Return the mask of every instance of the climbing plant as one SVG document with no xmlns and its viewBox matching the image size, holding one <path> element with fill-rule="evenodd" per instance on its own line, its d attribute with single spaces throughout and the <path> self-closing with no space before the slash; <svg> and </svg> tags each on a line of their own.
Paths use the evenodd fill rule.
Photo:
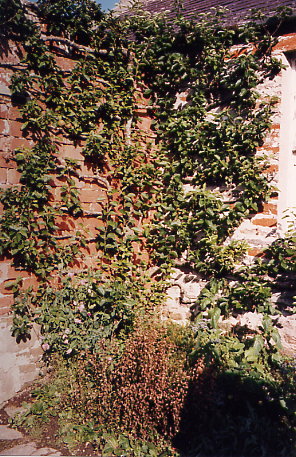
<svg viewBox="0 0 296 457">
<path fill-rule="evenodd" d="M 235 376 L 227 380 L 232 387 L 241 379 L 240 394 L 245 396 L 256 383 L 253 407 L 257 400 L 266 402 L 269 394 L 291 434 L 288 411 L 293 399 L 291 393 L 276 384 L 276 377 L 284 378 L 279 336 L 270 316 L 279 311 L 271 301 L 273 279 L 294 271 L 295 241 L 293 234 L 270 247 L 264 260 L 249 267 L 242 266 L 247 247 L 244 242 L 229 240 L 243 219 L 257 212 L 261 204 L 273 191 L 264 172 L 267 159 L 256 154 L 270 126 L 274 100 L 259 96 L 258 85 L 279 73 L 282 64 L 271 55 L 276 39 L 260 13 L 235 28 L 227 27 L 222 9 L 193 21 L 183 18 L 181 9 L 172 21 L 161 15 L 149 16 L 142 12 L 124 17 L 103 14 L 98 5 L 90 0 L 38 0 L 36 11 L 40 26 L 28 18 L 26 7 L 18 0 L 0 0 L 0 9 L 3 20 L 3 42 L 12 38 L 22 50 L 23 58 L 11 81 L 12 101 L 21 110 L 23 135 L 33 140 L 35 146 L 14 151 L 14 159 L 21 176 L 19 186 L 2 191 L 0 199 L 4 209 L 1 219 L 0 254 L 12 258 L 15 266 L 31 272 L 40 280 L 38 290 L 23 288 L 21 278 L 11 284 L 15 295 L 13 333 L 19 339 L 27 337 L 34 323 L 41 325 L 44 354 L 59 358 L 61 380 L 64 366 L 71 371 L 71 384 L 61 388 L 61 402 L 68 406 L 76 397 L 86 425 L 83 432 L 77 414 L 71 415 L 74 436 L 91 436 L 105 455 L 176 455 L 167 441 L 175 438 L 180 449 L 188 435 L 193 446 L 199 446 L 188 431 L 188 416 L 207 425 L 206 408 L 213 411 L 214 396 L 225 373 Z M 78 162 L 60 157 L 60 138 L 82 148 L 85 159 L 96 171 L 104 191 L 95 239 L 97 260 L 95 271 L 68 271 L 89 241 L 78 229 L 70 236 L 66 245 L 62 243 L 57 224 L 60 217 L 78 218 L 85 215 L 75 183 L 80 171 Z M 154 321 L 164 300 L 171 270 L 177 264 L 196 273 L 206 284 L 196 302 L 191 326 L 186 330 Z M 256 331 L 235 328 L 228 332 L 219 328 L 219 318 L 254 310 L 263 313 L 262 326 Z M 96 406 L 105 397 L 106 415 L 113 428 L 102 430 L 102 416 L 95 418 Z M 73 70 L 62 70 L 55 58 L 60 54 L 74 61 Z M 140 109 L 149 113 L 149 134 L 140 128 Z M 63 181 L 60 204 L 54 197 L 55 179 Z M 163 392 L 159 391 L 150 373 L 157 369 Z M 157 343 L 166 362 L 156 368 Z M 214 455 L 207 440 L 202 440 L 201 451 Z M 168 409 L 165 389 L 172 393 L 174 404 Z M 158 448 L 150 443 L 160 435 L 166 439 Z M 85 395 L 90 386 L 94 389 L 91 405 Z M 130 346 L 143 348 L 143 361 L 138 352 L 132 353 Z M 139 392 L 145 414 L 134 406 L 139 401 Z M 257 455 L 246 446 L 247 455 Z M 217 432 L 217 447 L 222 444 Z M 192 412 L 190 399 L 197 408 Z M 224 441 L 226 455 L 230 448 Z M 291 439 L 285 448 L 290 452 Z M 268 420 L 260 413 L 260 421 Z"/>
</svg>

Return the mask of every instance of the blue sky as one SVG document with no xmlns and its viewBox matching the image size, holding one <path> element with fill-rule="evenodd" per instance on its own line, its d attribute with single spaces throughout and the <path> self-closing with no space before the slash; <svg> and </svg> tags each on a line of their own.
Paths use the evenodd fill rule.
<svg viewBox="0 0 296 457">
<path fill-rule="evenodd" d="M 96 2 L 101 4 L 102 10 L 107 11 L 113 8 L 117 2 L 117 0 L 103 0 L 99 1 L 95 0 L 98 1 Z M 38 0 L 32 0 L 31 1 L 35 2 Z"/>
<path fill-rule="evenodd" d="M 102 0 L 98 3 L 101 3 L 102 9 L 106 11 L 113 8 L 117 2 L 116 0 Z"/>
</svg>

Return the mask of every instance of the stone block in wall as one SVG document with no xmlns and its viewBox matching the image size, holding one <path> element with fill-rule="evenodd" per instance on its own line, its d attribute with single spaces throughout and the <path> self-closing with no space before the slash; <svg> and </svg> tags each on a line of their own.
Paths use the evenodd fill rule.
<svg viewBox="0 0 296 457">
<path fill-rule="evenodd" d="M 171 276 L 171 286 L 166 290 L 167 296 L 164 311 L 164 315 L 177 322 L 184 324 L 187 322 L 191 315 L 191 307 L 195 302 L 205 284 L 205 282 L 201 280 L 200 276 L 192 273 L 184 273 L 181 269 L 175 268 Z"/>
<path fill-rule="evenodd" d="M 33 328 L 31 340 L 25 342 L 17 343 L 14 337 L 11 336 L 11 330 L 12 318 L 10 317 L 4 319 L 2 316 L 0 323 L 0 364 L 1 368 L 0 375 L 0 404 L 4 402 L 10 398 L 23 387 L 26 383 L 34 380 L 38 375 L 39 371 L 38 362 L 41 360 L 42 352 L 39 341 L 39 331 L 37 327 Z"/>
<path fill-rule="evenodd" d="M 168 288 L 166 292 L 167 294 L 167 299 L 166 303 L 167 307 L 176 307 L 180 305 L 181 301 L 181 289 L 180 287 L 176 285 L 172 285 L 172 286 Z"/>
<path fill-rule="evenodd" d="M 296 315 L 283 316 L 280 316 L 278 320 L 279 329 L 278 328 L 283 348 L 283 351 L 287 354 L 292 356 L 296 354 Z"/>
<path fill-rule="evenodd" d="M 279 333 L 280 334 L 282 347 L 281 351 L 285 354 L 292 356 L 296 354 L 296 314 L 285 316 L 284 315 L 278 316 L 279 315 L 273 316 L 273 320 L 274 320 Z M 219 323 L 219 327 L 226 330 L 229 330 L 233 327 L 238 324 L 239 326 L 246 327 L 251 330 L 255 330 L 256 331 L 260 330 L 260 326 L 262 325 L 262 320 L 263 316 L 261 313 L 253 312 L 247 312 L 238 318 L 231 317 L 223 320 L 220 317 Z"/>
<path fill-rule="evenodd" d="M 167 318 L 178 324 L 182 325 L 186 325 L 190 316 L 190 311 L 185 307 L 182 308 L 180 307 L 175 309 L 171 308 L 168 308 L 163 312 L 164 318 Z"/>
<path fill-rule="evenodd" d="M 247 219 L 241 223 L 239 227 L 236 228 L 234 232 L 229 239 L 229 241 L 235 240 L 246 241 L 251 248 L 263 248 L 274 242 L 277 237 L 276 225 L 271 227 L 267 225 L 266 226 L 262 225 L 253 224 L 251 219 Z M 260 218 L 263 216 L 259 216 Z"/>
<path fill-rule="evenodd" d="M 177 285 L 173 285 L 167 289 L 167 299 L 162 312 L 164 318 L 168 318 L 180 324 L 186 324 L 190 315 L 190 311 L 188 307 L 181 304 L 181 288 Z"/>
<path fill-rule="evenodd" d="M 204 286 L 204 282 L 202 281 L 200 276 L 192 272 L 188 273 L 183 272 L 181 269 L 175 268 L 171 276 L 172 280 L 172 284 L 179 287 L 180 291 L 180 303 L 185 304 L 191 305 L 195 302 Z"/>
</svg>

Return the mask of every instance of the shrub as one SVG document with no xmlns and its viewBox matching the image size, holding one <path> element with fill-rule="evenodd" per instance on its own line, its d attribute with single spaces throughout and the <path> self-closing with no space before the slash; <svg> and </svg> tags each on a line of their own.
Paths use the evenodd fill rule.
<svg viewBox="0 0 296 457">
<path fill-rule="evenodd" d="M 77 388 L 73 401 L 78 402 L 88 419 L 92 419 L 101 424 L 107 423 L 110 427 L 119 431 L 129 431 L 139 438 L 146 439 L 150 436 L 159 434 L 166 438 L 171 438 L 178 430 L 182 410 L 187 393 L 190 374 L 187 364 L 186 355 L 169 336 L 166 328 L 162 324 L 138 323 L 133 332 L 125 341 L 124 348 L 114 341 L 110 343 L 104 342 L 96 354 L 88 353 L 79 358 L 77 377 Z"/>
</svg>

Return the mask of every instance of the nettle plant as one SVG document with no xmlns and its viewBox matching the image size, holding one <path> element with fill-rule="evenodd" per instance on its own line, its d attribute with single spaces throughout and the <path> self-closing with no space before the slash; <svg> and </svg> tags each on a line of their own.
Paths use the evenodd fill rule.
<svg viewBox="0 0 296 457">
<path fill-rule="evenodd" d="M 149 432 L 171 438 L 173 433 L 183 438 L 188 431 L 188 418 L 196 415 L 188 404 L 196 393 L 198 410 L 203 401 L 213 409 L 215 395 L 204 395 L 208 385 L 213 394 L 219 374 L 231 371 L 245 379 L 260 379 L 276 404 L 283 404 L 282 416 L 288 415 L 287 391 L 271 387 L 281 363 L 279 336 L 270 316 L 278 311 L 270 300 L 275 281 L 294 272 L 295 240 L 292 234 L 271 246 L 264 260 L 246 268 L 242 266 L 247 246 L 242 242 L 227 242 L 228 238 L 243 219 L 255 213 L 272 191 L 264 173 L 265 159 L 256 154 L 268 130 L 273 107 L 272 100 L 261 98 L 257 90 L 258 85 L 279 72 L 282 66 L 271 54 L 276 40 L 259 12 L 248 22 L 235 28 L 225 27 L 223 11 L 216 10 L 194 22 L 183 18 L 181 10 L 171 22 L 162 16 L 150 16 L 142 12 L 123 18 L 103 14 L 92 0 L 38 0 L 36 12 L 43 27 L 28 19 L 25 8 L 19 0 L 0 0 L 0 9 L 3 19 L 3 40 L 13 39 L 23 51 L 24 57 L 11 80 L 12 102 L 19 107 L 23 120 L 23 135 L 35 141 L 32 149 L 16 149 L 14 156 L 21 177 L 19 186 L 2 191 L 0 199 L 5 209 L 1 218 L 1 255 L 11 258 L 17 267 L 34 273 L 40 281 L 39 290 L 23 289 L 21 278 L 11 285 L 15 296 L 13 333 L 19 339 L 27 337 L 34 323 L 40 323 L 45 354 L 59 355 L 76 380 L 63 400 L 71 404 L 76 394 L 89 422 L 84 434 L 98 437 L 102 432 L 101 421 L 95 419 L 95 406 L 88 403 L 84 392 L 92 385 L 94 401 L 99 401 L 100 369 L 107 370 L 108 406 L 107 415 L 123 438 L 103 440 L 108 453 L 133 455 L 161 455 L 154 445 L 136 444 L 135 438 L 148 438 Z M 164 330 L 141 329 L 144 348 L 143 370 L 137 371 L 141 361 L 128 350 L 129 341 L 138 345 L 135 333 L 144 317 L 158 315 L 171 270 L 181 260 L 184 267 L 200 275 L 207 283 L 196 303 L 195 321 L 183 339 L 181 330 L 165 330 L 169 365 L 164 364 L 158 376 L 169 376 L 169 390 L 181 384 L 183 393 L 172 410 L 156 400 L 157 392 L 151 373 L 157 330 L 161 340 Z M 61 160 L 58 149 L 60 137 L 82 147 L 85 159 L 96 170 L 106 194 L 97 226 L 97 272 L 68 272 L 88 240 L 77 229 L 66 246 L 61 243 L 57 223 L 59 218 L 84 216 L 75 182 L 80 165 L 72 160 Z M 144 411 L 157 405 L 154 424 L 142 417 L 138 435 L 133 426 L 141 418 L 128 409 L 121 423 L 111 405 L 124 405 L 123 389 L 116 398 L 117 382 L 130 384 L 128 408 L 135 402 L 138 389 L 131 374 L 147 381 L 141 392 Z M 262 327 L 257 331 L 235 328 L 228 332 L 219 330 L 219 318 L 255 309 L 264 315 Z M 152 121 L 150 136 L 139 128 L 139 105 L 144 103 Z M 54 58 L 58 52 L 74 60 L 76 66 L 71 70 L 61 69 Z M 55 178 L 63 181 L 61 204 L 53 200 Z M 197 381 L 196 366 L 207 371 L 200 385 Z M 186 382 L 174 378 L 174 373 L 186 373 Z M 210 455 L 209 443 L 205 438 L 202 450 Z M 175 455 L 164 444 L 162 455 Z M 159 268 L 152 279 L 150 266 Z M 203 406 L 198 421 L 206 419 Z M 105 365 L 111 352 L 113 363 Z M 175 355 L 181 351 L 183 355 L 177 362 Z M 77 360 L 86 361 L 78 369 Z M 177 103 L 181 93 L 184 102 Z M 151 355 L 147 345 L 151 339 Z M 130 363 L 133 371 L 125 369 Z M 83 372 L 77 381 L 79 369 Z"/>
</svg>

